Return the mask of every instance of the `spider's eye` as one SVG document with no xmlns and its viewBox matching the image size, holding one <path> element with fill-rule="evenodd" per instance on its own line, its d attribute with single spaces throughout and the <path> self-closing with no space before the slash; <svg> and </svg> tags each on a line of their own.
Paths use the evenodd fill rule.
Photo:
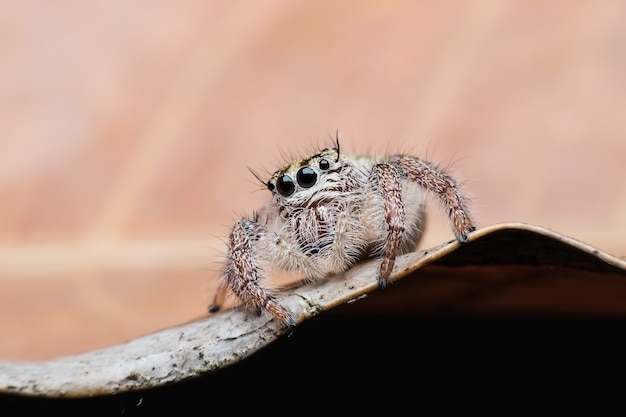
<svg viewBox="0 0 626 417">
<path fill-rule="evenodd" d="M 273 192 L 275 188 L 275 185 L 270 181 L 267 182 L 267 187 L 269 191 Z"/>
<path fill-rule="evenodd" d="M 291 177 L 287 175 L 283 175 L 277 180 L 276 187 L 277 191 L 281 196 L 287 197 L 293 194 L 295 190 L 295 185 Z"/>
<path fill-rule="evenodd" d="M 323 170 L 328 170 L 330 167 L 330 163 L 325 159 L 321 159 L 319 163 L 319 168 Z"/>
<path fill-rule="evenodd" d="M 304 188 L 309 188 L 315 185 L 317 179 L 317 175 L 315 171 L 308 167 L 302 167 L 297 173 L 297 181 L 300 186 Z"/>
</svg>

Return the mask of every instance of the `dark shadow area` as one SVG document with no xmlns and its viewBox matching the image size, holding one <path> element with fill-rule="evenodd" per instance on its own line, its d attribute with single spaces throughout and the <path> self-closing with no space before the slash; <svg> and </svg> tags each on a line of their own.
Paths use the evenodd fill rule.
<svg viewBox="0 0 626 417">
<path fill-rule="evenodd" d="M 291 334 L 244 361 L 206 376 L 161 389 L 88 399 L 56 400 L 1 396 L 2 408 L 10 407 L 21 414 L 56 415 L 152 415 L 158 413 L 177 415 L 263 412 L 285 414 L 375 411 L 420 413 L 435 408 L 440 411 L 463 408 L 467 411 L 481 411 L 505 400 L 516 408 L 554 406 L 571 409 L 582 403 L 597 402 L 602 405 L 623 403 L 623 377 L 626 373 L 625 344 L 622 334 L 626 322 L 622 320 L 559 319 L 540 317 L 445 317 L 351 316 L 342 314 L 340 310 L 320 316 L 300 326 Z"/>
<path fill-rule="evenodd" d="M 455 249 L 453 252 L 437 260 L 438 265 L 454 266 L 473 265 L 527 265 L 532 266 L 545 265 L 560 266 L 596 272 L 625 274 L 624 270 L 614 265 L 609 264 L 599 257 L 599 251 L 588 253 L 571 245 L 572 242 L 563 241 L 530 230 L 510 228 L 495 230 Z M 561 238 L 570 239 L 563 236 Z"/>
</svg>

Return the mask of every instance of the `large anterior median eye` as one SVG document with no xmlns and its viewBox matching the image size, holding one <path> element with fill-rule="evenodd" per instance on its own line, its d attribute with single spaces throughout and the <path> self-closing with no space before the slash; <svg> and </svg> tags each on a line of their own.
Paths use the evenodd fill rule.
<svg viewBox="0 0 626 417">
<path fill-rule="evenodd" d="M 276 183 L 276 189 L 278 193 L 285 197 L 287 197 L 293 194 L 295 190 L 295 185 L 291 177 L 287 175 L 283 175 L 279 177 Z"/>
<path fill-rule="evenodd" d="M 315 171 L 308 167 L 302 167 L 297 173 L 297 181 L 300 186 L 304 188 L 309 188 L 315 185 L 317 179 L 317 175 Z"/>
</svg>

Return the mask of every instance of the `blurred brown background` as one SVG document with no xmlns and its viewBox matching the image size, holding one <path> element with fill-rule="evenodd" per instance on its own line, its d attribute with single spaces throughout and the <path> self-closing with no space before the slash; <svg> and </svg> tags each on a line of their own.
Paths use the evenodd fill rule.
<svg viewBox="0 0 626 417">
<path fill-rule="evenodd" d="M 521 221 L 549 227 L 619 256 L 626 255 L 626 3 L 615 1 L 377 1 L 183 1 L 121 0 L 0 2 L 0 360 L 49 358 L 103 347 L 203 316 L 215 287 L 220 258 L 220 241 L 236 218 L 257 208 L 268 197 L 248 170 L 272 171 L 290 156 L 327 144 L 337 129 L 345 152 L 409 151 L 450 166 L 473 198 L 476 218 L 482 226 L 504 221 Z M 453 237 L 435 204 L 423 244 L 430 247 Z"/>
</svg>

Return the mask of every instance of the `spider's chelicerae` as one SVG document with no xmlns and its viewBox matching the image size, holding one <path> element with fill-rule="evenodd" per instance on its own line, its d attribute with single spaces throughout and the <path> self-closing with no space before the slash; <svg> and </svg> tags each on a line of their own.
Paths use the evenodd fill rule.
<svg viewBox="0 0 626 417">
<path fill-rule="evenodd" d="M 232 291 L 246 306 L 260 313 L 263 309 L 288 326 L 296 325 L 295 317 L 278 302 L 273 293 L 263 285 L 265 271 L 272 268 L 302 271 L 309 280 L 345 271 L 364 258 L 382 258 L 377 279 L 380 287 L 387 287 L 397 256 L 414 250 L 421 236 L 424 224 L 426 198 L 429 193 L 440 200 L 446 210 L 456 239 L 461 242 L 467 241 L 468 235 L 475 227 L 465 198 L 456 180 L 435 164 L 413 156 L 400 154 L 381 158 L 373 156 L 350 156 L 341 154 L 338 139 L 335 146 L 290 163 L 276 171 L 266 184 L 273 197 L 250 218 L 244 217 L 236 222 L 229 236 L 227 254 L 221 282 L 209 311 L 218 311 L 224 301 L 228 290 Z"/>
</svg>

